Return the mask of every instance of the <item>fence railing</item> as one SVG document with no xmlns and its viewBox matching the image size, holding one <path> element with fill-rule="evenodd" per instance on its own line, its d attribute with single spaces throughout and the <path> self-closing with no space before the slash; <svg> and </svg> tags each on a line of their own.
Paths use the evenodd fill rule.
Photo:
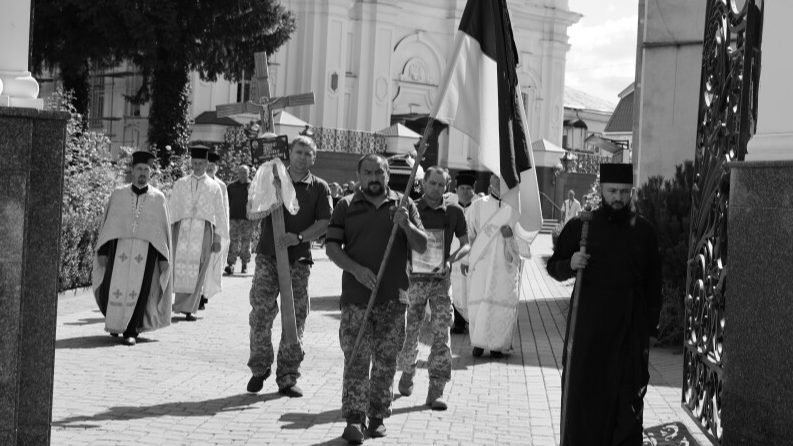
<svg viewBox="0 0 793 446">
<path fill-rule="evenodd" d="M 318 127 L 313 128 L 314 138 L 320 151 L 351 153 L 359 154 L 376 153 L 382 153 L 386 151 L 387 147 L 387 143 L 384 137 L 373 132 Z"/>
</svg>

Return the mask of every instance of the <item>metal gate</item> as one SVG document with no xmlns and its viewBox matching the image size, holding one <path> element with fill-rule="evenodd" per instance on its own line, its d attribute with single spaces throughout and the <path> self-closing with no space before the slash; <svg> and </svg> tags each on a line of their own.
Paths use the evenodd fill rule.
<svg viewBox="0 0 793 446">
<path fill-rule="evenodd" d="M 704 37 L 695 160 L 694 186 L 692 194 L 692 214 L 687 268 L 684 375 L 682 406 L 712 440 L 721 446 L 723 429 L 721 421 L 723 369 L 723 342 L 726 322 L 725 303 L 728 269 L 728 255 L 727 225 L 730 173 L 727 162 L 744 160 L 748 141 L 756 129 L 758 83 L 760 70 L 760 50 L 762 31 L 762 0 L 708 0 Z"/>
</svg>

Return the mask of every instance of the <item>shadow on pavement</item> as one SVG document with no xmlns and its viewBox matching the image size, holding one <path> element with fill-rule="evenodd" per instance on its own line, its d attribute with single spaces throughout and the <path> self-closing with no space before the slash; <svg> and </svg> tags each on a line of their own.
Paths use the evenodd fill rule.
<svg viewBox="0 0 793 446">
<path fill-rule="evenodd" d="M 161 417 L 165 415 L 176 415 L 184 417 L 199 416 L 213 416 L 221 412 L 240 411 L 255 409 L 254 405 L 258 403 L 264 403 L 286 397 L 276 392 L 257 395 L 244 394 L 209 400 L 181 402 L 174 402 L 141 407 L 127 406 L 110 407 L 107 411 L 91 416 L 78 416 L 61 419 L 52 422 L 52 427 L 69 428 L 79 428 L 83 429 L 100 427 L 100 424 L 89 423 L 117 420 L 130 420 Z"/>
<path fill-rule="evenodd" d="M 76 326 L 82 326 L 94 324 L 99 323 L 101 323 L 105 321 L 104 317 L 100 318 L 84 318 L 76 322 L 63 323 L 65 324 L 63 325 Z"/>
<path fill-rule="evenodd" d="M 317 414 L 311 413 L 286 413 L 281 416 L 279 421 L 287 423 L 291 423 L 282 427 L 282 429 L 307 429 L 317 425 L 344 421 L 341 415 L 341 409 L 329 411 L 323 412 Z M 394 409 L 391 416 L 407 413 L 432 410 L 425 405 L 416 405 L 416 406 Z M 320 443 L 321 445 L 330 444 L 337 444 L 332 442 L 330 443 Z M 385 424 L 388 425 L 387 419 Z"/>
<path fill-rule="evenodd" d="M 83 337 L 77 338 L 69 338 L 57 340 L 55 344 L 55 349 L 84 349 L 110 347 L 120 346 L 123 347 L 127 347 L 122 344 L 122 337 L 112 337 L 109 335 Z M 137 344 L 141 344 L 153 342 L 158 342 L 157 340 L 140 337 L 137 340 Z"/>
</svg>

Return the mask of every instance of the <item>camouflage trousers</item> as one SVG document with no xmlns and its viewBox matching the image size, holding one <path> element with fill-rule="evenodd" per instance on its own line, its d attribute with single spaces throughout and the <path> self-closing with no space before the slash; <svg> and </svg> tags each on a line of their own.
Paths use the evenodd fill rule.
<svg viewBox="0 0 793 446">
<path fill-rule="evenodd" d="M 257 255 L 255 272 L 250 293 L 250 302 L 252 309 L 249 316 L 250 332 L 250 357 L 248 363 L 253 375 L 261 376 L 272 366 L 274 358 L 272 339 L 272 329 L 274 320 L 279 312 L 277 297 L 280 290 L 275 256 Z M 276 374 L 276 382 L 280 389 L 295 385 L 300 375 L 300 365 L 304 357 L 304 353 L 302 339 L 306 320 L 309 312 L 308 283 L 310 272 L 310 265 L 296 262 L 290 266 L 298 339 L 298 343 L 286 343 L 282 335 L 279 345 Z"/>
<path fill-rule="evenodd" d="M 238 255 L 240 257 L 243 265 L 245 265 L 251 260 L 251 240 L 256 226 L 260 220 L 253 221 L 249 220 L 234 219 L 230 221 L 230 244 L 228 253 L 227 264 L 232 266 L 236 263 Z"/>
<path fill-rule="evenodd" d="M 396 371 L 396 358 L 404 342 L 406 305 L 394 300 L 386 303 L 378 303 L 373 306 L 354 363 L 349 367 L 349 360 L 366 311 L 366 305 L 358 304 L 343 304 L 341 308 L 341 320 L 339 332 L 340 344 L 344 354 L 345 363 L 342 398 L 342 416 L 349 421 L 364 422 L 366 416 L 373 418 L 386 418 L 390 416 L 393 396 L 393 382 Z"/>
<path fill-rule="evenodd" d="M 451 379 L 451 365 L 452 357 L 451 350 L 450 329 L 453 319 L 453 309 L 449 292 L 451 284 L 449 276 L 442 279 L 419 277 L 411 277 L 410 287 L 408 291 L 409 305 L 407 312 L 406 334 L 404 345 L 399 355 L 398 362 L 399 369 L 410 375 L 415 375 L 420 332 L 425 316 L 426 305 L 429 301 L 431 313 L 430 321 L 432 341 L 431 349 L 428 359 L 428 371 L 431 383 L 442 386 Z"/>
</svg>

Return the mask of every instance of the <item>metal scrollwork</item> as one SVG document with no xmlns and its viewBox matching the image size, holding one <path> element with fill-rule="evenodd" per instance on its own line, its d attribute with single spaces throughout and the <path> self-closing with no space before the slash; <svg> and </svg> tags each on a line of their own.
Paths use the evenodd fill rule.
<svg viewBox="0 0 793 446">
<path fill-rule="evenodd" d="M 759 76 L 762 27 L 762 0 L 708 0 L 703 46 L 703 54 L 695 161 L 695 176 L 692 197 L 692 214 L 688 261 L 685 332 L 684 382 L 682 396 L 683 406 L 709 437 L 718 444 L 722 444 L 721 400 L 723 376 L 723 343 L 726 318 L 725 305 L 727 267 L 727 225 L 729 194 L 729 161 L 743 161 L 748 141 L 754 133 L 757 113 L 757 92 Z"/>
</svg>

